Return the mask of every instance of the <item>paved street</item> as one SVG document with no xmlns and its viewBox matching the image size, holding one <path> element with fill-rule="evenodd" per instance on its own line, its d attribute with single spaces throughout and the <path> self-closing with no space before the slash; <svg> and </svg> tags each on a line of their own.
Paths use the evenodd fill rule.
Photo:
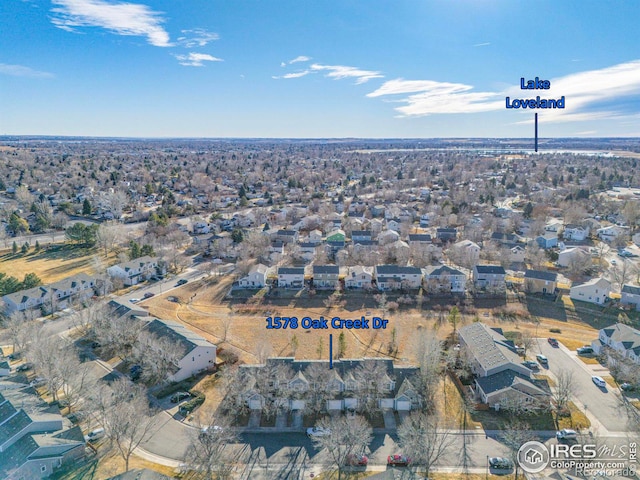
<svg viewBox="0 0 640 480">
<path fill-rule="evenodd" d="M 628 427 L 624 413 L 618 404 L 618 397 L 619 391 L 608 386 L 605 390 L 594 385 L 591 379 L 592 375 L 609 376 L 609 370 L 599 365 L 587 365 L 578 358 L 575 351 L 569 351 L 564 345 L 560 344 L 560 348 L 554 348 L 544 339 L 538 339 L 538 350 L 549 359 L 549 370 L 555 375 L 559 374 L 563 369 L 571 371 L 576 385 L 575 397 L 578 401 L 578 408 L 586 407 L 597 419 L 600 423 L 604 424 L 609 432 L 618 432 L 627 431 Z"/>
</svg>

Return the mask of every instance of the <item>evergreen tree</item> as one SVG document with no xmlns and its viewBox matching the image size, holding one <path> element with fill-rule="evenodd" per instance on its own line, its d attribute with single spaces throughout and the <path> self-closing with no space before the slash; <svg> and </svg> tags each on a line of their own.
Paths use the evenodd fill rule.
<svg viewBox="0 0 640 480">
<path fill-rule="evenodd" d="M 21 250 L 22 254 L 26 254 L 29 250 L 29 244 L 26 242 L 22 245 Z"/>
<path fill-rule="evenodd" d="M 92 212 L 92 207 L 90 202 L 88 198 L 85 198 L 83 202 L 83 206 L 82 211 L 83 215 L 90 215 Z"/>
<path fill-rule="evenodd" d="M 35 247 L 35 251 L 38 252 L 40 251 L 41 247 L 38 240 L 36 240 Z"/>
<path fill-rule="evenodd" d="M 17 253 L 18 249 L 18 247 L 16 241 L 14 241 L 12 245 L 12 253 L 15 254 Z"/>
</svg>

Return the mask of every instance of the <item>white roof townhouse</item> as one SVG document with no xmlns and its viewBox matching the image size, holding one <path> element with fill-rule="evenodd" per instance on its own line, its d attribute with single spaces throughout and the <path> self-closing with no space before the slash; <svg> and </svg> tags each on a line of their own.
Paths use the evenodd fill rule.
<svg viewBox="0 0 640 480">
<path fill-rule="evenodd" d="M 265 287 L 267 279 L 269 267 L 265 265 L 261 264 L 257 264 L 252 266 L 248 274 L 244 277 L 239 280 L 239 286 L 243 288 L 260 288 Z"/>
<path fill-rule="evenodd" d="M 570 290 L 570 298 L 573 300 L 583 301 L 598 304 L 603 304 L 608 301 L 611 290 L 611 282 L 603 278 L 595 278 L 584 283 L 572 286 Z"/>
<path fill-rule="evenodd" d="M 373 277 L 373 267 L 355 266 L 347 268 L 349 269 L 345 278 L 345 287 L 347 288 L 358 289 L 362 288 L 366 289 L 371 288 Z"/>
<path fill-rule="evenodd" d="M 115 265 L 107 269 L 107 274 L 113 278 L 118 278 L 122 280 L 125 286 L 130 286 L 135 285 L 150 278 L 156 274 L 159 266 L 157 257 L 144 256 L 139 258 Z"/>
<path fill-rule="evenodd" d="M 598 339 L 591 343 L 596 354 L 604 353 L 603 349 L 607 347 L 617 352 L 621 357 L 634 363 L 640 365 L 640 331 L 627 325 L 621 323 L 617 323 L 599 330 Z"/>
</svg>

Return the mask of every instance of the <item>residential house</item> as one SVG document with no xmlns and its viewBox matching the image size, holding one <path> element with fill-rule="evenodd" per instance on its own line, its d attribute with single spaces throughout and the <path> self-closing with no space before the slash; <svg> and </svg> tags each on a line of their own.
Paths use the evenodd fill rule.
<svg viewBox="0 0 640 480">
<path fill-rule="evenodd" d="M 444 243 L 456 240 L 457 236 L 457 230 L 454 228 L 437 228 L 436 233 L 436 238 Z"/>
<path fill-rule="evenodd" d="M 518 239 L 518 236 L 514 234 L 510 234 L 499 232 L 494 232 L 489 239 L 493 242 L 500 245 L 509 245 L 517 243 Z"/>
<path fill-rule="evenodd" d="M 603 304 L 608 301 L 611 290 L 611 282 L 604 278 L 600 277 L 601 278 L 596 278 L 584 283 L 572 286 L 570 290 L 570 299 L 575 300 L 598 304 Z"/>
<path fill-rule="evenodd" d="M 557 273 L 553 272 L 533 270 L 526 270 L 524 277 L 524 288 L 526 292 L 531 293 L 554 294 L 557 287 Z"/>
<path fill-rule="evenodd" d="M 107 268 L 107 274 L 112 278 L 121 279 L 125 286 L 131 286 L 147 280 L 158 274 L 164 274 L 159 264 L 157 257 L 144 256 L 139 258 L 115 265 L 111 267 Z"/>
<path fill-rule="evenodd" d="M 333 368 L 329 370 L 329 362 L 324 360 L 296 360 L 292 357 L 268 358 L 266 363 L 261 365 L 240 365 L 241 384 L 245 387 L 238 400 L 252 410 L 264 409 L 268 401 L 283 409 L 300 412 L 306 410 L 318 392 L 322 392 L 324 401 L 323 410 L 328 411 L 363 410 L 370 407 L 400 411 L 407 411 L 418 409 L 422 402 L 418 389 L 413 386 L 412 381 L 418 371 L 416 367 L 394 365 L 393 360 L 380 358 L 345 359 L 333 360 Z M 270 377 L 268 382 L 257 381 L 266 373 Z M 326 375 L 317 373 L 326 371 L 330 373 Z M 371 373 L 380 375 L 372 379 Z"/>
<path fill-rule="evenodd" d="M 23 312 L 34 309 L 40 309 L 47 313 L 52 313 L 68 307 L 70 303 L 85 300 L 95 294 L 96 279 L 91 277 L 84 273 L 80 273 L 54 283 L 44 286 L 40 286 L 5 295 L 2 298 L 5 305 L 5 314 L 10 315 L 15 312 Z"/>
<path fill-rule="evenodd" d="M 481 322 L 477 322 L 461 328 L 458 332 L 458 337 L 461 347 L 467 352 L 474 378 L 474 390 L 480 401 L 495 409 L 508 408 L 513 402 L 533 408 L 549 405 L 550 395 L 548 384 L 535 380 L 532 376 L 532 372 L 522 364 L 520 358 L 512 341 L 506 339 L 500 328 L 491 328 Z"/>
<path fill-rule="evenodd" d="M 546 233 L 551 233 L 556 234 L 557 237 L 561 232 L 562 234 L 563 227 L 564 225 L 562 220 L 555 218 L 553 218 L 548 221 L 547 222 L 544 229 Z"/>
<path fill-rule="evenodd" d="M 379 245 L 385 245 L 397 242 L 401 238 L 398 232 L 391 230 L 385 230 L 378 235 L 378 241 Z"/>
<path fill-rule="evenodd" d="M 479 260 L 480 250 L 480 246 L 473 242 L 469 240 L 463 240 L 454 244 L 452 247 L 456 254 L 456 258 L 462 261 L 462 265 L 468 264 L 470 265 L 475 263 Z"/>
<path fill-rule="evenodd" d="M 265 287 L 267 279 L 268 267 L 262 264 L 257 264 L 252 266 L 248 274 L 244 277 L 239 280 L 239 286 L 243 288 L 260 288 Z"/>
<path fill-rule="evenodd" d="M 635 364 L 640 365 L 640 330 L 631 327 L 620 322 L 604 328 L 599 331 L 598 339 L 591 343 L 596 354 L 607 353 L 607 347 L 617 353 L 619 357 Z M 609 352 L 610 359 L 613 355 Z"/>
<path fill-rule="evenodd" d="M 629 235 L 629 227 L 627 226 L 612 225 L 605 227 L 601 228 L 596 231 L 598 237 L 603 241 L 610 242 L 621 236 Z"/>
<path fill-rule="evenodd" d="M 379 265 L 375 267 L 374 272 L 376 283 L 379 290 L 415 289 L 420 288 L 422 281 L 422 273 L 420 268 L 407 266 L 405 267 L 394 265 Z"/>
<path fill-rule="evenodd" d="M 278 287 L 285 288 L 302 288 L 304 284 L 304 268 L 300 267 L 279 267 L 277 272 L 278 276 Z"/>
<path fill-rule="evenodd" d="M 396 218 L 391 218 L 386 221 L 386 225 L 388 230 L 391 230 L 399 233 L 400 231 L 401 222 L 400 219 Z"/>
<path fill-rule="evenodd" d="M 346 237 L 344 230 L 340 229 L 336 229 L 329 233 L 326 238 L 327 242 L 341 242 L 344 246 L 344 244 Z"/>
<path fill-rule="evenodd" d="M 310 231 L 309 234 L 309 243 L 313 243 L 317 245 L 321 243 L 322 243 L 322 238 L 323 236 L 321 231 L 317 229 Z"/>
<path fill-rule="evenodd" d="M 369 267 L 358 266 L 348 267 L 348 271 L 345 280 L 345 287 L 353 289 L 367 289 L 371 288 L 372 284 L 373 276 L 373 268 Z"/>
<path fill-rule="evenodd" d="M 275 240 L 279 240 L 285 244 L 292 244 L 297 242 L 299 236 L 298 232 L 294 230 L 281 229 L 276 232 L 275 236 Z"/>
<path fill-rule="evenodd" d="M 588 238 L 589 234 L 589 227 L 584 226 L 575 224 L 569 224 L 564 227 L 564 231 L 563 236 L 565 240 L 580 241 L 584 241 Z"/>
<path fill-rule="evenodd" d="M 320 289 L 339 289 L 339 267 L 335 265 L 313 265 L 312 272 L 312 283 L 315 288 Z"/>
<path fill-rule="evenodd" d="M 563 267 L 567 267 L 573 263 L 578 262 L 585 261 L 592 256 L 584 249 L 579 247 L 571 247 L 563 250 L 559 252 L 558 256 L 557 265 Z"/>
<path fill-rule="evenodd" d="M 358 243 L 362 241 L 372 241 L 372 234 L 371 230 L 353 230 L 351 233 L 351 237 L 354 244 Z"/>
<path fill-rule="evenodd" d="M 459 270 L 443 265 L 441 266 L 428 266 L 423 269 L 424 275 L 424 287 L 427 292 L 431 294 L 439 294 L 464 293 L 466 284 L 466 275 Z"/>
<path fill-rule="evenodd" d="M 427 234 L 408 234 L 408 242 L 410 246 L 417 246 L 415 245 L 423 246 L 432 245 L 432 239 L 431 235 Z"/>
<path fill-rule="evenodd" d="M 556 233 L 546 233 L 543 235 L 538 236 L 535 240 L 539 247 L 543 249 L 548 249 L 556 247 L 558 244 L 558 237 Z"/>
<path fill-rule="evenodd" d="M 506 272 L 502 266 L 490 265 L 476 265 L 473 269 L 473 274 L 472 276 L 474 285 L 477 289 L 499 291 L 506 289 L 506 281 L 505 283 Z"/>
<path fill-rule="evenodd" d="M 145 327 L 146 330 L 160 338 L 165 338 L 180 349 L 180 359 L 177 363 L 169 379 L 170 381 L 178 382 L 211 368 L 215 366 L 216 358 L 216 346 L 192 331 L 182 324 L 174 321 L 154 318 Z"/>
<path fill-rule="evenodd" d="M 635 305 L 636 310 L 640 310 L 640 287 L 636 286 L 628 285 L 624 285 L 621 291 L 621 303 L 627 305 Z"/>
<path fill-rule="evenodd" d="M 33 390 L 23 389 L 3 389 L 0 395 L 0 478 L 7 480 L 43 479 L 50 476 L 63 466 L 72 465 L 85 454 L 85 441 L 81 430 L 78 426 L 72 427 L 68 421 L 39 399 Z"/>
</svg>

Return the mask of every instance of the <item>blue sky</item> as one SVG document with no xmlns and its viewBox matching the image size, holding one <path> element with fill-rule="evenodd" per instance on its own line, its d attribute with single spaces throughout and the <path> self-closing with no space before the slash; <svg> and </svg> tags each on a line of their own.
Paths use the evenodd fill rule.
<svg viewBox="0 0 640 480">
<path fill-rule="evenodd" d="M 514 98 L 566 98 L 566 110 L 539 110 L 540 137 L 579 136 L 640 136 L 640 1 L 567 0 L 563 1 L 468 0 L 453 1 L 215 0 L 1 0 L 0 9 L 0 134 L 154 137 L 531 137 L 533 112 L 505 109 L 505 95 Z M 537 76 L 551 81 L 550 91 L 521 91 L 519 78 L 532 79 Z"/>
</svg>

